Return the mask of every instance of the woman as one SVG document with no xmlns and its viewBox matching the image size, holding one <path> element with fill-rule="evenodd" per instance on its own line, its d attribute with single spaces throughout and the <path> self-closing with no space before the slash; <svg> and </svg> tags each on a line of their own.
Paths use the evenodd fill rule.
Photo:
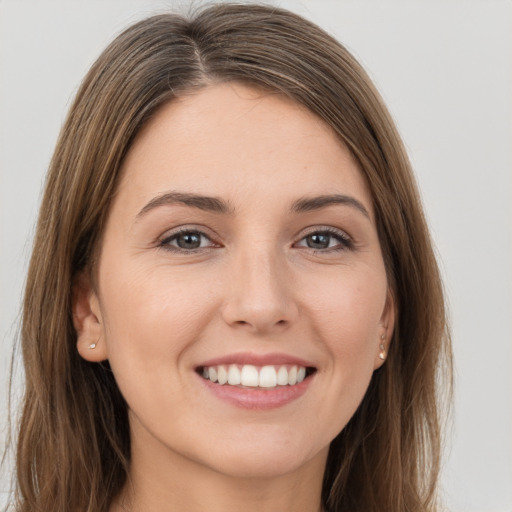
<svg viewBox="0 0 512 512">
<path fill-rule="evenodd" d="M 206 8 L 189 21 L 174 15 L 158 15 L 131 26 L 104 51 L 85 78 L 63 128 L 48 175 L 26 287 L 22 336 L 26 376 L 26 391 L 18 445 L 18 510 L 233 510 L 376 511 L 435 510 L 440 447 L 437 377 L 449 375 L 450 351 L 439 275 L 409 164 L 392 121 L 366 74 L 342 46 L 314 25 L 287 11 L 268 7 L 228 5 Z"/>
</svg>

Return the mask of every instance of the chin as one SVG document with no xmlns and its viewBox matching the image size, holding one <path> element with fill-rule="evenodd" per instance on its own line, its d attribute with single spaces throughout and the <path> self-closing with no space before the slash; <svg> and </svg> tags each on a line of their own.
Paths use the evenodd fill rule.
<svg viewBox="0 0 512 512">
<path fill-rule="evenodd" d="M 318 464 L 322 471 L 326 463 L 329 445 L 321 446 L 309 446 L 304 440 L 294 439 L 288 435 L 278 436 L 273 436 L 269 433 L 261 432 L 249 441 L 233 442 L 220 453 L 216 450 L 209 452 L 208 461 L 202 462 L 217 472 L 231 477 L 261 479 L 275 478 L 292 473 L 306 466 Z"/>
</svg>

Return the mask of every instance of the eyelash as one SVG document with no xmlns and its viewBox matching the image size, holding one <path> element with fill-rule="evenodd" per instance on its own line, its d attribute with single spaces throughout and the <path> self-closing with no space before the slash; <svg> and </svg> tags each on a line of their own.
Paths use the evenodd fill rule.
<svg viewBox="0 0 512 512">
<path fill-rule="evenodd" d="M 345 233 L 338 229 L 330 227 L 314 228 L 308 233 L 306 234 L 294 245 L 305 240 L 313 235 L 321 235 L 336 239 L 339 242 L 337 246 L 320 249 L 308 248 L 316 253 L 337 252 L 347 250 L 354 250 L 355 248 L 354 243 L 350 237 Z"/>
<path fill-rule="evenodd" d="M 293 247 L 303 247 L 311 250 L 315 253 L 322 253 L 337 252 L 347 250 L 354 250 L 354 244 L 350 237 L 342 231 L 335 228 L 324 227 L 322 228 L 317 228 L 304 235 L 298 242 L 294 243 Z M 158 246 L 168 251 L 184 254 L 193 254 L 201 251 L 221 246 L 214 242 L 210 236 L 198 229 L 184 227 L 174 232 L 159 242 Z M 182 248 L 171 245 L 171 242 L 176 241 L 181 235 L 193 235 L 197 236 L 201 239 L 207 239 L 211 244 L 204 247 L 199 247 L 191 249 Z M 298 246 L 299 243 L 314 235 L 326 236 L 335 239 L 339 242 L 336 246 L 318 249 L 304 246 Z"/>
<path fill-rule="evenodd" d="M 166 250 L 173 252 L 185 254 L 191 254 L 208 249 L 221 246 L 212 241 L 211 237 L 202 231 L 198 229 L 184 227 L 174 232 L 159 242 L 158 246 Z M 206 247 L 200 247 L 192 249 L 181 248 L 171 245 L 171 242 L 177 240 L 179 236 L 183 235 L 195 235 L 200 237 L 200 239 L 207 239 L 210 243 L 210 245 Z"/>
</svg>

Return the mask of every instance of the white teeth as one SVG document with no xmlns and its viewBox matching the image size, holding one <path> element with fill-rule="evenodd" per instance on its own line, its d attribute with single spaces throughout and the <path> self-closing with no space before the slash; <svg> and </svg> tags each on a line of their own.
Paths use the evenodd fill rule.
<svg viewBox="0 0 512 512">
<path fill-rule="evenodd" d="M 226 369 L 225 366 L 221 365 L 218 368 L 217 375 L 218 383 L 222 385 L 226 384 L 228 380 L 228 374 Z"/>
<path fill-rule="evenodd" d="M 256 367 L 252 365 L 243 365 L 241 372 L 241 384 L 245 386 L 255 387 L 259 385 L 259 380 L 258 371 Z"/>
<path fill-rule="evenodd" d="M 277 384 L 280 385 L 288 385 L 288 372 L 285 366 L 281 366 L 278 371 L 277 374 Z"/>
<path fill-rule="evenodd" d="M 277 386 L 277 376 L 275 368 L 272 366 L 265 366 L 261 368 L 259 376 L 259 387 L 263 387 L 268 388 Z"/>
<path fill-rule="evenodd" d="M 229 385 L 239 385 L 241 382 L 241 375 L 240 371 L 237 366 L 233 364 L 229 366 L 228 373 L 228 381 L 227 381 Z"/>
<path fill-rule="evenodd" d="M 291 385 L 295 385 L 297 382 L 297 368 L 296 366 L 292 366 L 289 371 L 288 374 L 288 384 Z"/>
<path fill-rule="evenodd" d="M 282 365 L 278 366 L 267 365 L 262 367 L 258 367 L 253 365 L 242 365 L 232 364 L 227 367 L 223 365 L 202 368 L 202 376 L 212 382 L 218 383 L 222 385 L 228 384 L 234 386 L 242 385 L 248 387 L 273 388 L 277 386 L 295 385 L 300 383 L 306 378 L 306 368 L 302 366 L 291 365 L 291 366 Z"/>
<path fill-rule="evenodd" d="M 210 367 L 208 370 L 209 380 L 213 381 L 211 382 L 216 382 L 217 380 L 217 371 L 216 367 Z"/>
</svg>

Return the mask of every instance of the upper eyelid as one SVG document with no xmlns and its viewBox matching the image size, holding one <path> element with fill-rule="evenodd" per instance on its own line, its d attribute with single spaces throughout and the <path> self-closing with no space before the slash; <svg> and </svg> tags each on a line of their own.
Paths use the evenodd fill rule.
<svg viewBox="0 0 512 512">
<path fill-rule="evenodd" d="M 156 244 L 157 248 L 178 254 L 182 254 L 184 255 L 196 253 L 223 246 L 211 236 L 206 233 L 202 230 L 195 228 L 182 227 L 182 229 L 178 228 L 163 236 L 158 238 Z M 177 237 L 185 233 L 195 233 L 208 240 L 208 245 L 204 247 L 200 247 L 192 249 L 179 248 L 171 243 L 177 239 Z"/>
<path fill-rule="evenodd" d="M 172 240 L 183 234 L 196 234 L 200 236 L 200 237 L 204 237 L 213 242 L 212 237 L 203 232 L 195 230 L 180 230 L 182 231 L 177 231 L 168 235 L 167 237 L 164 237 L 163 241 L 167 241 Z"/>
<path fill-rule="evenodd" d="M 302 230 L 296 237 L 300 240 L 305 237 L 315 233 L 327 233 L 333 235 L 338 235 L 343 238 L 350 240 L 353 240 L 352 236 L 344 230 L 340 228 L 337 228 L 333 226 L 312 226 Z"/>
<path fill-rule="evenodd" d="M 353 238 L 344 230 L 330 226 L 311 226 L 310 229 L 305 232 L 303 231 L 293 244 L 293 246 L 296 246 L 306 238 L 314 233 L 326 234 L 334 238 L 339 238 L 339 247 L 335 247 L 322 249 L 307 248 L 318 253 L 329 253 L 334 251 L 337 252 L 340 250 L 353 250 L 357 248 L 357 244 Z M 302 249 L 305 247 L 296 247 Z"/>
<path fill-rule="evenodd" d="M 157 242 L 162 243 L 166 242 L 183 233 L 197 233 L 204 236 L 214 243 L 219 244 L 220 237 L 211 229 L 203 225 L 194 224 L 188 225 L 185 224 L 168 230 L 162 235 L 158 237 Z M 348 242 L 354 242 L 353 237 L 343 229 L 332 226 L 324 225 L 315 225 L 304 228 L 296 235 L 294 244 L 300 241 L 304 238 L 315 233 L 327 233 L 334 236 L 338 236 Z"/>
<path fill-rule="evenodd" d="M 158 237 L 158 241 L 162 242 L 173 238 L 183 233 L 197 233 L 204 236 L 213 241 L 215 237 L 215 235 L 212 230 L 200 225 L 181 225 L 166 231 Z"/>
</svg>

